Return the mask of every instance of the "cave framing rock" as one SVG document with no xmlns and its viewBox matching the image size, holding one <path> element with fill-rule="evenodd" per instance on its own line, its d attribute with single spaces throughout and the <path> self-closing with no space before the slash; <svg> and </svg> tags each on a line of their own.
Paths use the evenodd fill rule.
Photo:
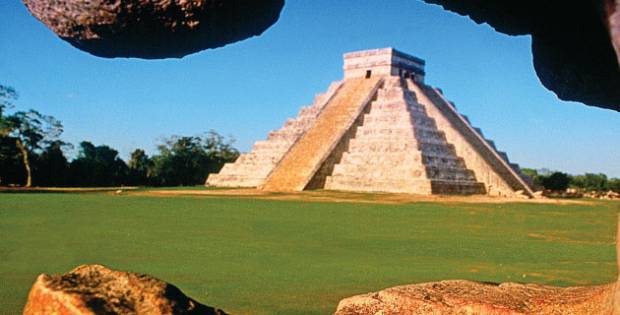
<svg viewBox="0 0 620 315">
<path fill-rule="evenodd" d="M 149 59 L 178 58 L 206 49 L 219 47 L 261 34 L 277 21 L 284 4 L 283 0 L 113 0 L 22 0 L 29 11 L 61 38 L 77 48 L 100 57 L 133 57 Z"/>
<path fill-rule="evenodd" d="M 499 32 L 511 35 L 531 35 L 534 67 L 543 85 L 563 100 L 580 102 L 590 105 L 620 111 L 620 13 L 617 12 L 620 5 L 617 0 L 577 0 L 573 1 L 551 0 L 547 1 L 531 0 L 424 0 L 425 2 L 440 5 L 445 9 L 467 16 L 477 23 L 487 23 Z"/>
</svg>

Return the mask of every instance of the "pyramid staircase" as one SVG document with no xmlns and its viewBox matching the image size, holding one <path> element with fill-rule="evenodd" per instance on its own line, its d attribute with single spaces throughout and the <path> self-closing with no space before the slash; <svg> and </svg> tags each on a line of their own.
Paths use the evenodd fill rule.
<svg viewBox="0 0 620 315">
<path fill-rule="evenodd" d="M 234 163 L 227 163 L 218 174 L 210 174 L 205 183 L 210 186 L 231 187 L 256 187 L 263 184 L 268 175 L 291 147 L 298 139 L 303 134 L 315 123 L 317 117 L 326 105 L 342 86 L 342 81 L 338 81 L 331 84 L 327 91 L 323 94 L 316 95 L 312 106 L 302 107 L 297 118 L 288 120 L 281 129 L 270 132 L 267 140 L 259 141 L 255 143 L 251 152 L 242 154 L 238 158 Z"/>
<path fill-rule="evenodd" d="M 273 170 L 261 188 L 268 191 L 299 191 L 304 190 L 316 172 L 335 147 L 342 139 L 350 127 L 367 105 L 383 80 L 375 78 L 369 79 L 359 78 L 347 80 L 336 95 L 325 107 L 317 119 L 313 127 L 306 132 L 292 147 Z"/>
<path fill-rule="evenodd" d="M 341 158 L 335 158 L 336 163 L 331 174 L 326 177 L 324 188 L 336 190 L 401 192 L 418 194 L 447 193 L 469 194 L 484 193 L 484 184 L 477 182 L 473 171 L 467 169 L 462 158 L 457 156 L 453 145 L 448 143 L 443 132 L 438 130 L 434 120 L 427 115 L 424 106 L 416 102 L 416 95 L 403 86 L 404 80 L 398 77 L 390 77 L 378 92 L 377 99 L 370 105 L 370 109 L 362 118 L 345 151 L 341 153 Z"/>
</svg>

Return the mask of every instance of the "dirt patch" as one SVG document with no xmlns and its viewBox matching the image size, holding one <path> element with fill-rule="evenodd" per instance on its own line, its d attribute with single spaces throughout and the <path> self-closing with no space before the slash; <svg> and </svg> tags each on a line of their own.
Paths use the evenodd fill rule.
<svg viewBox="0 0 620 315">
<path fill-rule="evenodd" d="M 246 197 L 259 199 L 276 200 L 307 201 L 338 202 L 372 203 L 389 204 L 399 204 L 425 202 L 452 203 L 529 203 L 571 205 L 593 205 L 594 201 L 574 200 L 542 199 L 526 199 L 495 197 L 479 195 L 464 196 L 442 195 L 433 195 L 429 196 L 423 195 L 384 193 L 363 193 L 347 192 L 325 191 L 309 191 L 290 193 L 275 193 L 254 189 L 223 189 L 219 190 L 161 190 L 141 191 L 129 192 L 133 195 L 162 196 L 197 196 L 220 197 Z"/>
<path fill-rule="evenodd" d="M 138 187 L 33 187 L 29 188 L 21 187 L 0 187 L 0 193 L 95 193 L 123 191 L 134 191 L 138 189 Z"/>
</svg>

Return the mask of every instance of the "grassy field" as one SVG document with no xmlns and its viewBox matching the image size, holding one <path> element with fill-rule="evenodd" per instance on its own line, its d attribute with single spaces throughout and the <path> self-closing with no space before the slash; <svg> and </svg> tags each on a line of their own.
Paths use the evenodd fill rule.
<svg viewBox="0 0 620 315">
<path fill-rule="evenodd" d="M 589 205 L 420 203 L 393 205 L 265 200 L 225 197 L 167 197 L 74 193 L 40 193 L 18 194 L 0 193 L 0 314 L 19 314 L 30 286 L 39 273 L 63 273 L 80 264 L 99 263 L 113 268 L 148 273 L 175 284 L 192 298 L 235 314 L 331 314 L 341 298 L 401 284 L 448 279 L 466 279 L 497 282 L 531 282 L 563 286 L 598 284 L 613 281 L 616 276 L 614 243 L 616 218 L 620 202 L 599 202 Z"/>
</svg>

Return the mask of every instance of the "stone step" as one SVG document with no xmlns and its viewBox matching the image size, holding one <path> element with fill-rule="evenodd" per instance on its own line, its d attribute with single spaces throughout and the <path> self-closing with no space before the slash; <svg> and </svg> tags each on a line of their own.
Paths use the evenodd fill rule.
<svg viewBox="0 0 620 315">
<path fill-rule="evenodd" d="M 225 187 L 256 187 L 260 185 L 264 180 L 264 178 L 260 177 L 236 176 L 237 175 L 217 176 L 212 176 L 210 175 L 207 180 L 208 185 L 214 186 Z M 218 175 L 217 173 L 213 175 Z"/>
<path fill-rule="evenodd" d="M 430 141 L 439 143 L 440 142 L 445 142 L 447 143 L 446 137 L 444 132 L 436 129 L 426 128 L 418 128 L 414 129 L 414 134 L 416 138 L 419 141 Z"/>
<path fill-rule="evenodd" d="M 418 142 L 420 150 L 421 149 L 423 149 L 427 147 L 431 148 L 438 147 L 447 147 L 454 148 L 454 146 L 446 141 L 444 140 L 429 139 L 421 138 L 423 139 L 416 138 Z"/>
<path fill-rule="evenodd" d="M 409 100 L 416 101 L 417 99 L 416 95 L 412 91 L 406 90 L 401 87 L 395 87 L 391 88 L 383 88 L 379 90 L 377 96 L 377 100 L 388 100 L 405 99 Z"/>
<path fill-rule="evenodd" d="M 370 112 L 365 115 L 365 118 L 382 119 L 393 119 L 407 117 L 415 117 L 422 122 L 427 121 L 432 121 L 434 124 L 434 120 L 426 115 L 424 107 L 418 104 L 411 105 L 409 104 L 396 102 L 390 103 L 385 103 L 373 102 Z"/>
<path fill-rule="evenodd" d="M 422 161 L 426 166 L 448 167 L 461 168 L 465 169 L 466 167 L 463 159 L 459 157 L 451 156 L 431 156 L 422 154 Z"/>
<path fill-rule="evenodd" d="M 479 182 L 464 182 L 454 181 L 432 180 L 431 183 L 431 189 L 433 194 L 457 194 L 461 195 L 474 194 L 485 194 L 486 190 L 484 184 Z"/>
<path fill-rule="evenodd" d="M 357 177 L 331 176 L 326 179 L 325 189 L 333 190 L 356 191 L 379 192 L 405 193 L 420 194 L 430 194 L 432 190 L 431 181 L 423 179 L 421 180 L 382 180 L 374 178 L 372 179 L 365 179 Z"/>
<path fill-rule="evenodd" d="M 365 116 L 363 120 L 363 126 L 386 126 L 402 124 L 411 124 L 411 118 L 405 115 L 396 115 L 392 116 Z"/>
<path fill-rule="evenodd" d="M 411 119 L 416 129 L 417 128 L 437 129 L 437 126 L 435 120 L 425 115 L 423 116 L 416 116 L 412 115 Z"/>
<path fill-rule="evenodd" d="M 374 137 L 372 136 L 395 137 L 408 137 L 413 138 L 414 136 L 413 129 L 404 127 L 384 128 L 379 129 L 363 125 L 357 129 L 356 138 L 367 136 Z"/>
<path fill-rule="evenodd" d="M 380 98 L 378 97 L 373 103 L 373 105 L 377 104 L 382 105 L 395 103 L 396 104 L 402 104 L 413 107 L 419 107 L 424 108 L 424 106 L 416 101 L 412 99 L 404 98 Z"/>
<path fill-rule="evenodd" d="M 449 167 L 441 167 L 427 166 L 426 169 L 428 178 L 432 179 L 451 180 L 475 181 L 475 176 L 473 171 L 459 167 L 455 168 Z"/>
<path fill-rule="evenodd" d="M 388 156 L 382 157 L 381 154 L 372 154 L 371 157 L 369 153 L 361 152 L 346 152 L 342 157 L 340 163 L 335 166 L 342 165 L 357 165 L 377 167 L 387 167 L 387 163 L 392 167 L 401 167 L 409 169 L 413 169 L 417 165 L 422 166 L 421 161 L 422 157 L 412 153 L 413 154 L 398 157 Z"/>
<path fill-rule="evenodd" d="M 250 153 L 244 155 L 239 158 L 234 162 L 240 163 L 244 163 L 249 161 L 253 161 L 259 159 L 264 159 L 273 157 L 281 154 L 286 151 L 286 147 L 273 147 L 271 148 L 259 148 L 254 150 Z"/>
<path fill-rule="evenodd" d="M 407 152 L 407 151 L 401 153 L 402 155 L 398 157 L 386 156 L 382 156 L 382 153 L 378 152 L 368 152 L 356 151 L 354 152 L 346 152 L 342 157 L 338 165 L 361 165 L 365 166 L 369 165 L 371 166 L 387 168 L 387 167 L 394 168 L 412 169 L 419 165 L 420 169 L 422 166 L 422 157 L 412 151 Z M 381 163 L 381 165 L 377 164 Z"/>
<path fill-rule="evenodd" d="M 385 112 L 397 114 L 402 113 L 404 114 L 408 112 L 421 114 L 426 113 L 424 107 L 413 103 L 408 103 L 403 100 L 387 101 L 382 101 L 378 100 L 373 102 L 371 106 L 371 111 L 370 115 L 373 115 L 373 112 L 376 112 L 383 116 Z"/>
<path fill-rule="evenodd" d="M 409 151 L 417 150 L 417 144 L 413 141 L 405 141 L 400 139 L 396 139 L 392 142 L 380 141 L 373 141 L 361 139 L 352 139 L 349 144 L 348 152 L 362 152 L 366 153 L 370 152 L 387 153 L 399 153 Z"/>
<path fill-rule="evenodd" d="M 392 165 L 389 168 L 385 167 L 379 167 L 375 164 L 336 164 L 331 176 L 353 176 L 378 179 L 378 178 L 382 178 L 386 180 L 397 180 L 401 179 L 403 180 L 413 178 L 426 178 L 426 171 L 422 168 L 417 169 L 410 166 L 408 167 L 404 166 Z"/>
<path fill-rule="evenodd" d="M 255 142 L 253 146 L 253 151 L 256 150 L 276 150 L 280 148 L 288 148 L 295 141 L 283 138 L 273 138 L 269 140 L 264 140 Z"/>
</svg>

